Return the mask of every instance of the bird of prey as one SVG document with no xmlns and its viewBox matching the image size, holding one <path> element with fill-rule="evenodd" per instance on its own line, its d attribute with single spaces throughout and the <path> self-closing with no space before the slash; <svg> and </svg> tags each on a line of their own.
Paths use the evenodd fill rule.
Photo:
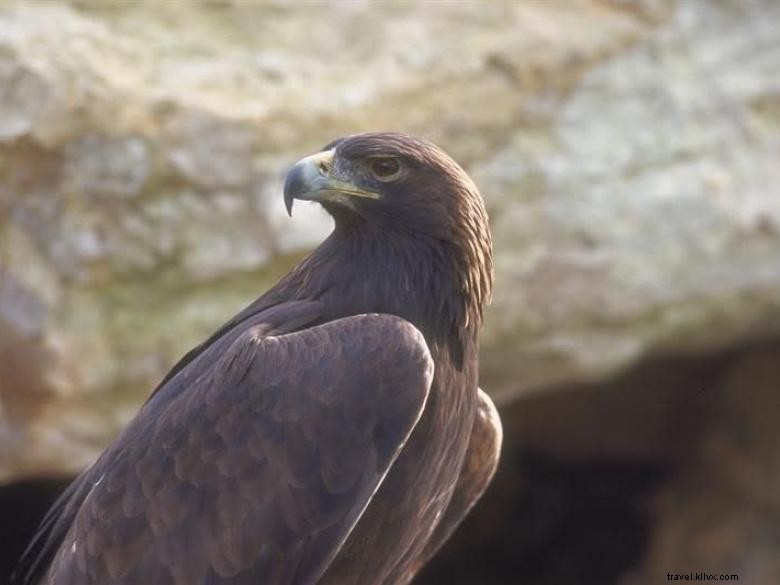
<svg viewBox="0 0 780 585">
<path fill-rule="evenodd" d="M 449 156 L 429 142 L 399 133 L 372 133 L 343 137 L 294 165 L 285 181 L 284 200 L 290 214 L 295 199 L 319 202 L 336 224 L 331 235 L 290 273 L 177 363 L 130 423 L 97 460 L 71 484 L 46 515 L 16 574 L 17 583 L 58 585 L 386 585 L 407 583 L 449 536 L 489 483 L 498 461 L 502 429 L 494 406 L 478 386 L 478 335 L 493 281 L 491 237 L 483 201 L 473 182 Z"/>
</svg>

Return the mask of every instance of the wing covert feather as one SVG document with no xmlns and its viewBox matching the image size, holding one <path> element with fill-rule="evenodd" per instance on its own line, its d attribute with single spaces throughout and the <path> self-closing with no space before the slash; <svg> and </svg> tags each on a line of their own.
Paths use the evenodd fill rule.
<svg viewBox="0 0 780 585">
<path fill-rule="evenodd" d="M 484 493 L 494 476 L 498 466 L 503 438 L 502 424 L 497 410 L 491 398 L 479 387 L 477 391 L 478 397 L 477 410 L 468 448 L 462 469 L 449 504 L 443 516 L 410 573 L 403 582 L 409 582 L 413 577 L 439 550 L 447 541 Z"/>
<path fill-rule="evenodd" d="M 411 432 L 424 407 L 433 374 L 433 363 L 422 335 L 406 321 L 386 315 L 360 315 L 280 336 L 264 336 L 263 328 L 247 327 L 212 366 L 199 373 L 186 389 L 168 397 L 164 385 L 98 462 L 99 476 L 91 478 L 92 485 L 55 556 L 46 583 L 63 585 L 156 583 L 178 585 L 308 584 L 316 582 L 345 540 Z"/>
</svg>

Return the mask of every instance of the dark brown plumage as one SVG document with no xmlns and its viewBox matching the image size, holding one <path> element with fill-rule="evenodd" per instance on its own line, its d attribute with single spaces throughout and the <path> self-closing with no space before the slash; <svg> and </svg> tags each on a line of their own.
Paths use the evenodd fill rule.
<svg viewBox="0 0 780 585">
<path fill-rule="evenodd" d="M 279 584 L 374 585 L 407 583 L 448 537 L 485 488 L 495 470 L 500 444 L 500 423 L 489 399 L 477 387 L 478 333 L 492 284 L 491 241 L 482 199 L 468 176 L 445 154 L 430 143 L 401 134 L 365 134 L 339 139 L 292 168 L 285 186 L 285 202 L 290 210 L 294 199 L 318 200 L 335 219 L 335 230 L 320 247 L 276 285 L 181 360 L 165 378 L 128 427 L 66 491 L 45 518 L 17 573 L 18 583 L 77 584 L 238 585 Z"/>
</svg>

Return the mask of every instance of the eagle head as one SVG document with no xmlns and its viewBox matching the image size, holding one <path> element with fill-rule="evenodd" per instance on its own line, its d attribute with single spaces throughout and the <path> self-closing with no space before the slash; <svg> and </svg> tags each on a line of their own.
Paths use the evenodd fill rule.
<svg viewBox="0 0 780 585">
<path fill-rule="evenodd" d="M 405 272 L 438 272 L 437 276 L 421 275 L 420 282 L 430 282 L 434 277 L 443 281 L 430 286 L 430 292 L 447 291 L 439 305 L 446 307 L 456 328 L 474 331 L 482 321 L 483 308 L 490 298 L 493 281 L 492 242 L 484 202 L 476 186 L 463 169 L 440 148 L 428 141 L 400 133 L 368 133 L 349 136 L 332 141 L 320 151 L 297 162 L 288 173 L 284 188 L 284 201 L 290 214 L 295 199 L 319 202 L 335 221 L 334 236 L 339 240 L 359 241 L 357 245 L 384 250 L 385 256 L 373 265 L 392 268 L 384 273 L 389 280 L 404 272 L 401 262 L 419 267 Z M 427 264 L 418 262 L 420 258 L 428 259 Z"/>
</svg>

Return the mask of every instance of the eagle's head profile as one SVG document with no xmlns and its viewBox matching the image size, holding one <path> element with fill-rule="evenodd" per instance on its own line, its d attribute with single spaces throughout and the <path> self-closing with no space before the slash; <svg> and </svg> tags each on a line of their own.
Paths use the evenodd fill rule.
<svg viewBox="0 0 780 585">
<path fill-rule="evenodd" d="M 439 147 L 428 141 L 400 133 L 365 133 L 334 140 L 317 153 L 302 159 L 290 171 L 285 182 L 284 199 L 289 213 L 295 199 L 319 202 L 335 220 L 334 237 L 341 239 L 358 238 L 365 245 L 379 245 L 391 257 L 430 257 L 431 261 L 448 266 L 442 273 L 451 275 L 461 301 L 458 319 L 460 326 L 481 323 L 483 306 L 489 301 L 493 280 L 492 245 L 487 215 L 482 197 L 473 182 L 462 168 Z M 390 267 L 397 258 L 387 257 Z"/>
</svg>

